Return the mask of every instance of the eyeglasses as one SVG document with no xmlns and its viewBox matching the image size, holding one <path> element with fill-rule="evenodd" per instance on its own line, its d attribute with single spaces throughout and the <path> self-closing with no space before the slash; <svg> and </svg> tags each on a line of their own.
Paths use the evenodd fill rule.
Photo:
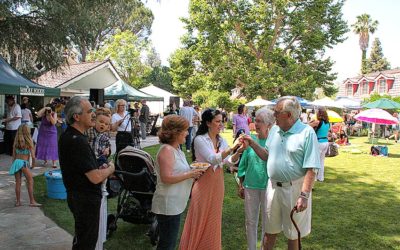
<svg viewBox="0 0 400 250">
<path fill-rule="evenodd" d="M 274 114 L 275 118 L 276 117 L 280 115 L 280 114 L 287 113 L 287 111 L 276 111 L 275 109 Z"/>
<path fill-rule="evenodd" d="M 87 113 L 91 113 L 96 111 L 96 109 L 94 108 L 90 108 L 87 112 Z"/>
<path fill-rule="evenodd" d="M 118 107 L 125 107 L 125 105 L 118 105 Z"/>
</svg>

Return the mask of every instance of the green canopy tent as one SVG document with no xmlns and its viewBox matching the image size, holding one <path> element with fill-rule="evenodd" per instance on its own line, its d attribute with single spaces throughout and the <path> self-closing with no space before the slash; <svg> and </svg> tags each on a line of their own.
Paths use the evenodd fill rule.
<svg viewBox="0 0 400 250">
<path fill-rule="evenodd" d="M 40 85 L 30 80 L 24 76 L 11 66 L 0 56 L 0 94 L 5 95 L 13 95 L 36 96 L 48 96 L 53 97 L 60 96 L 60 89 L 54 88 L 48 88 Z"/>
<path fill-rule="evenodd" d="M 123 99 L 127 101 L 139 101 L 144 99 L 148 101 L 163 101 L 164 99 L 165 98 L 161 97 L 150 95 L 138 90 L 121 80 L 118 81 L 105 89 L 104 90 L 104 99 L 106 100 L 110 100 Z"/>
<path fill-rule="evenodd" d="M 367 103 L 362 106 L 365 108 L 372 108 L 389 109 L 400 109 L 400 103 L 396 102 L 386 98 L 382 98 L 373 102 Z"/>
</svg>

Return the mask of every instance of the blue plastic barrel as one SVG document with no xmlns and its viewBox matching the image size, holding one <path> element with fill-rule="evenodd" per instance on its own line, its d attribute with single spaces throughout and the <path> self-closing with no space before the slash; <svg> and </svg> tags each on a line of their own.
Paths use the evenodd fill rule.
<svg viewBox="0 0 400 250">
<path fill-rule="evenodd" d="M 65 187 L 63 183 L 61 170 L 52 170 L 45 172 L 46 181 L 47 185 L 47 194 L 49 198 L 56 199 L 66 199 L 67 195 Z"/>
</svg>

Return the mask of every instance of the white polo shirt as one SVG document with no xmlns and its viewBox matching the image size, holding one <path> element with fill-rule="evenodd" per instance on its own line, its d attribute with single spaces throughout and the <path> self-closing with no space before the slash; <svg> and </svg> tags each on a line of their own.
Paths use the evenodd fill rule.
<svg viewBox="0 0 400 250">
<path fill-rule="evenodd" d="M 17 130 L 18 128 L 21 124 L 21 116 L 22 118 L 21 109 L 20 107 L 16 102 L 12 107 L 8 107 L 7 118 L 10 118 L 19 117 L 19 119 L 7 122 L 6 125 L 6 130 Z"/>
</svg>

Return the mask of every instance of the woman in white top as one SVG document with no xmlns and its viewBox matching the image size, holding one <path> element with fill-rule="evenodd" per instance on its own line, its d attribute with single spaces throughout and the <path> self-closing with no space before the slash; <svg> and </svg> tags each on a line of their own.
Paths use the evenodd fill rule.
<svg viewBox="0 0 400 250">
<path fill-rule="evenodd" d="M 116 111 L 112 116 L 111 121 L 112 127 L 111 125 L 112 131 L 117 131 L 116 140 L 116 149 L 117 153 L 122 149 L 134 142 L 133 141 L 131 133 L 131 122 L 130 117 L 126 109 L 127 104 L 125 100 L 121 99 L 118 99 L 115 103 L 115 107 Z"/>
<path fill-rule="evenodd" d="M 191 200 L 179 246 L 181 250 L 193 249 L 222 250 L 221 241 L 222 208 L 224 195 L 224 172 L 222 167 L 224 163 L 231 164 L 228 159 L 230 155 L 235 149 L 239 148 L 234 154 L 238 154 L 244 151 L 244 147 L 239 147 L 240 140 L 236 140 L 232 148 L 230 148 L 226 141 L 219 135 L 223 125 L 222 113 L 218 110 L 208 109 L 202 113 L 201 122 L 192 146 L 192 152 L 193 160 L 210 163 L 211 167 L 194 184 L 192 190 Z"/>
<path fill-rule="evenodd" d="M 153 197 L 152 206 L 152 212 L 156 213 L 159 228 L 160 236 L 157 247 L 157 249 L 175 249 L 176 242 L 179 229 L 181 213 L 185 210 L 193 182 L 193 178 L 198 178 L 205 171 L 198 169 L 191 169 L 179 145 L 184 143 L 189 125 L 188 121 L 183 117 L 176 115 L 169 115 L 164 118 L 158 136 L 162 144 L 157 155 L 156 165 L 157 183 L 156 190 Z"/>
<path fill-rule="evenodd" d="M 112 116 L 112 130 L 115 131 L 122 132 L 124 131 L 129 132 L 131 131 L 130 120 L 130 116 L 129 116 L 127 111 L 126 110 L 126 101 L 122 99 L 118 99 L 115 103 L 115 107 L 116 111 Z"/>
</svg>

